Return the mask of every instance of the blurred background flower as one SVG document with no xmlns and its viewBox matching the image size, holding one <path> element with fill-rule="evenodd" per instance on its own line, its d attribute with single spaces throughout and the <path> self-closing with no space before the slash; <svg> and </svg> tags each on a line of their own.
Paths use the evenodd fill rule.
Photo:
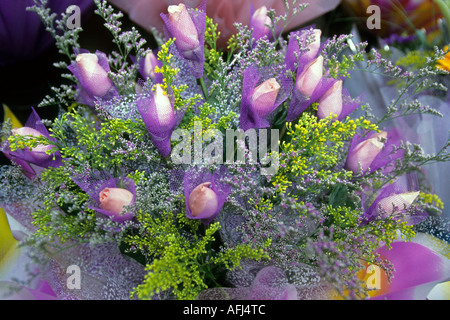
<svg viewBox="0 0 450 320">
<path fill-rule="evenodd" d="M 285 13 L 283 1 L 271 0 L 208 0 L 206 11 L 208 16 L 218 23 L 218 29 L 221 33 L 221 37 L 219 40 L 219 46 L 224 47 L 228 38 L 237 31 L 233 24 L 237 22 L 248 25 L 250 21 L 250 16 L 251 4 L 256 9 L 265 6 L 269 9 L 274 9 L 278 15 Z M 110 2 L 129 14 L 130 19 L 148 31 L 153 27 L 162 32 L 163 22 L 159 15 L 162 12 L 167 13 L 167 7 L 181 2 L 190 7 L 198 7 L 202 0 L 110 0 Z M 336 8 L 339 4 L 341 0 L 311 0 L 303 2 L 308 2 L 309 6 L 303 12 L 292 19 L 287 27 L 288 31 L 294 29 Z M 288 1 L 292 4 L 292 0 Z"/>
<path fill-rule="evenodd" d="M 360 21 L 362 25 L 366 26 L 367 18 L 372 15 L 371 10 L 367 14 L 368 7 L 374 5 L 379 7 L 381 20 L 381 28 L 376 28 L 370 30 L 375 33 L 380 37 L 385 38 L 394 34 L 399 35 L 414 35 L 417 30 L 424 29 L 428 35 L 439 30 L 439 25 L 438 21 L 442 18 L 442 13 L 439 7 L 434 0 L 343 0 L 342 5 L 349 13 Z"/>
</svg>

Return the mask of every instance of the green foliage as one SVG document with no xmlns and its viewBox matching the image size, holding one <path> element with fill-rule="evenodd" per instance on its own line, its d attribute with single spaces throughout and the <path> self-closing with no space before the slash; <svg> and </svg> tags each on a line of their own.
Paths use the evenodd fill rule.
<svg viewBox="0 0 450 320">
<path fill-rule="evenodd" d="M 169 293 L 178 299 L 194 299 L 204 289 L 212 287 L 219 287 L 225 271 L 240 266 L 241 259 L 261 259 L 266 256 L 261 249 L 254 249 L 248 245 L 239 245 L 235 248 L 226 249 L 222 251 L 215 249 L 216 241 L 215 235 L 220 228 L 218 221 L 203 228 L 200 221 L 187 219 L 184 213 L 174 214 L 170 212 L 165 213 L 156 219 L 150 215 L 140 212 L 138 217 L 145 231 L 139 235 L 129 237 L 124 241 L 131 246 L 135 246 L 148 253 L 154 258 L 152 262 L 146 266 L 147 275 L 142 283 L 131 293 L 141 299 L 150 299 L 156 294 Z M 189 231 L 190 237 L 185 237 L 185 231 Z"/>
<path fill-rule="evenodd" d="M 278 187 L 279 193 L 285 193 L 289 187 L 291 187 L 294 181 L 301 184 L 300 179 L 313 174 L 319 179 L 326 180 L 331 185 L 342 179 L 347 180 L 351 178 L 351 173 L 343 170 L 335 172 L 332 170 L 339 162 L 343 160 L 342 156 L 345 155 L 344 149 L 344 143 L 351 140 L 357 130 L 365 129 L 368 130 L 378 130 L 376 126 L 363 118 L 357 119 L 347 119 L 343 121 L 336 121 L 332 116 L 319 120 L 316 116 L 305 112 L 301 116 L 297 124 L 287 123 L 287 134 L 289 141 L 284 141 L 281 146 L 280 169 L 272 179 L 272 183 Z M 309 190 L 304 190 L 305 194 L 309 192 L 315 193 L 320 190 Z"/>
</svg>

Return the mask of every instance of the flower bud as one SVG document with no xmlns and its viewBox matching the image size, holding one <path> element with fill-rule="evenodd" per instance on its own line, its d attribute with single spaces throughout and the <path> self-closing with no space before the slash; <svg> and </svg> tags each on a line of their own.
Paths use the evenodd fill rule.
<svg viewBox="0 0 450 320">
<path fill-rule="evenodd" d="M 323 74 L 323 57 L 319 55 L 315 60 L 311 61 L 299 75 L 296 80 L 295 88 L 305 96 L 307 97 L 311 97 L 315 89 L 319 84 Z"/>
<path fill-rule="evenodd" d="M 37 161 L 41 161 L 46 160 L 53 156 L 46 154 L 46 153 L 49 149 L 50 150 L 55 147 L 54 145 L 50 145 L 38 144 L 38 145 L 32 148 L 30 152 L 31 156 Z M 29 127 L 20 127 L 22 128 L 13 129 L 11 130 L 14 135 L 27 136 L 42 137 L 43 135 L 37 130 L 33 128 Z"/>
<path fill-rule="evenodd" d="M 165 92 L 160 84 L 157 84 L 154 94 L 155 114 L 155 119 L 153 119 L 153 125 L 156 125 L 155 131 L 159 132 L 163 132 L 172 129 L 175 120 L 174 109 L 168 96 L 166 92 Z"/>
<path fill-rule="evenodd" d="M 263 118 L 269 115 L 273 111 L 273 107 L 277 98 L 278 93 L 281 87 L 274 77 L 265 81 L 254 89 L 251 98 L 251 105 L 253 109 L 259 116 Z"/>
<path fill-rule="evenodd" d="M 170 25 L 170 31 L 171 35 L 175 38 L 175 44 L 181 52 L 194 50 L 198 48 L 200 44 L 198 35 L 198 31 L 186 7 L 182 2 L 178 5 L 170 5 L 168 8 L 168 13 Z"/>
<path fill-rule="evenodd" d="M 360 166 L 363 173 L 369 168 L 376 157 L 382 150 L 385 144 L 382 140 L 387 138 L 387 132 L 383 131 L 382 132 L 375 134 L 374 137 L 368 139 L 358 144 L 350 153 L 347 158 L 346 165 L 347 168 L 357 174 L 359 166 Z"/>
<path fill-rule="evenodd" d="M 318 103 L 318 110 L 317 115 L 320 120 L 334 114 L 338 116 L 341 114 L 343 106 L 342 91 L 342 87 L 343 83 L 342 80 L 339 80 L 334 83 L 332 87 L 319 98 Z"/>
<path fill-rule="evenodd" d="M 378 202 L 378 206 L 386 212 L 386 216 L 391 215 L 394 211 L 394 206 L 396 212 L 404 210 L 409 208 L 419 195 L 420 192 L 411 192 L 391 195 L 382 199 Z"/>
<path fill-rule="evenodd" d="M 158 60 L 156 56 L 153 52 L 149 52 L 144 58 L 143 62 L 142 67 L 140 71 L 142 75 L 145 79 L 149 78 L 153 81 L 155 81 L 156 77 L 155 68 L 159 65 Z"/>
<path fill-rule="evenodd" d="M 204 182 L 193 189 L 189 196 L 188 203 L 192 216 L 196 217 L 201 216 L 201 218 L 208 218 L 214 215 L 218 208 L 218 198 L 215 192 L 210 188 L 211 182 Z"/>
<path fill-rule="evenodd" d="M 268 11 L 266 6 L 261 6 L 263 7 L 258 8 L 253 14 L 250 21 L 250 26 L 253 30 L 253 31 L 252 35 L 254 39 L 258 40 L 264 37 L 265 36 L 270 36 L 270 29 L 271 28 L 267 27 L 272 25 L 271 19 L 266 15 Z"/>
<path fill-rule="evenodd" d="M 100 192 L 99 196 L 100 206 L 99 204 L 100 209 L 114 213 L 118 215 L 124 210 L 125 206 L 129 206 L 131 203 L 133 198 L 133 194 L 129 191 L 125 189 L 121 188 L 109 188 L 107 187 Z"/>
<path fill-rule="evenodd" d="M 88 94 L 92 94 L 94 96 L 101 97 L 105 95 L 113 86 L 112 80 L 108 78 L 108 73 L 100 64 L 97 55 L 92 53 L 82 53 L 77 55 L 76 59 L 76 63 L 79 68 L 79 73 L 80 79 L 78 79 L 83 87 L 87 92 Z"/>
<path fill-rule="evenodd" d="M 321 43 L 321 37 L 322 31 L 319 29 L 314 29 L 313 32 L 313 36 L 312 34 L 313 39 L 309 45 L 306 47 L 310 50 L 306 52 L 305 52 L 303 56 L 303 57 L 307 59 L 307 61 L 311 59 L 314 59 L 319 51 Z"/>
</svg>

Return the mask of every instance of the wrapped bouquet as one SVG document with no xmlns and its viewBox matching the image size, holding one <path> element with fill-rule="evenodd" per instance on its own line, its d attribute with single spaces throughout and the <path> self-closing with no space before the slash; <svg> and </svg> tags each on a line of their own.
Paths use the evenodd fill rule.
<svg viewBox="0 0 450 320">
<path fill-rule="evenodd" d="M 435 154 L 426 154 L 420 145 L 409 142 L 401 128 L 391 126 L 390 120 L 415 114 L 440 115 L 438 111 L 415 99 L 421 92 L 446 89 L 436 78 L 449 72 L 435 66 L 447 52 L 436 48 L 422 67 L 416 70 L 403 70 L 363 43 L 354 41 L 352 34 L 327 38 L 314 26 L 285 33 L 292 17 L 301 14 L 306 5 L 284 0 L 286 14 L 278 15 L 267 7 L 251 8 L 249 25 L 235 23 L 237 32 L 227 41 L 227 51 L 218 47 L 219 32 L 216 22 L 206 15 L 206 1 L 193 9 L 185 4 L 171 5 L 161 15 L 165 32 L 153 31 L 158 47 L 149 49 L 136 28 L 123 31 L 119 14 L 105 1 L 93 1 L 118 50 L 107 53 L 83 49 L 78 41 L 81 28 L 68 28 L 69 13 L 57 20 L 44 0 L 37 0 L 30 10 L 36 13 L 53 36 L 64 59 L 55 63 L 69 82 L 53 88 L 54 94 L 45 98 L 21 128 L 6 122 L 2 130 L 2 150 L 12 163 L 1 167 L 1 207 L 22 226 L 22 233 L 11 233 L 2 214 L 2 259 L 24 249 L 31 260 L 23 274 L 29 274 L 29 282 L 1 281 L 3 293 L 24 294 L 40 298 L 77 299 L 213 299 L 228 300 L 255 299 L 423 299 L 441 295 L 450 276 L 449 250 L 445 240 L 418 228 L 431 217 L 441 215 L 443 203 L 428 187 L 424 166 L 449 161 L 448 142 Z M 374 116 L 362 93 L 351 95 L 345 85 L 362 63 L 367 72 L 382 74 L 401 83 L 396 96 L 380 117 Z M 53 120 L 39 118 L 39 108 L 58 104 L 61 113 Z M 434 230 L 448 230 L 444 219 Z"/>
</svg>

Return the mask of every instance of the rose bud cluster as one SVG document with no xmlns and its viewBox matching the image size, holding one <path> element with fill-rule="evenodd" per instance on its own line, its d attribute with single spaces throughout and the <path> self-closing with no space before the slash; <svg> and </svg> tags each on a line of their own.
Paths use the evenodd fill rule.
<svg viewBox="0 0 450 320">
<path fill-rule="evenodd" d="M 193 73 L 194 77 L 198 79 L 203 77 L 203 68 L 205 59 L 204 54 L 204 35 L 206 27 L 206 4 L 196 10 L 187 7 L 182 2 L 178 5 L 169 5 L 167 14 L 161 13 L 161 17 L 164 22 L 166 32 L 170 38 L 175 38 L 174 42 L 177 49 L 180 54 L 185 60 L 188 66 Z"/>
<path fill-rule="evenodd" d="M 317 116 L 320 120 L 334 115 L 334 120 L 342 120 L 357 108 L 359 104 L 357 99 L 353 100 L 348 93 L 343 87 L 342 79 L 335 79 L 328 76 L 328 72 L 324 65 L 324 57 L 320 54 L 321 42 L 321 31 L 318 29 L 305 29 L 295 33 L 290 37 L 285 58 L 285 63 L 289 71 L 296 72 L 296 79 L 286 120 L 290 122 L 295 120 L 310 106 L 314 103 L 317 103 Z"/>
</svg>

